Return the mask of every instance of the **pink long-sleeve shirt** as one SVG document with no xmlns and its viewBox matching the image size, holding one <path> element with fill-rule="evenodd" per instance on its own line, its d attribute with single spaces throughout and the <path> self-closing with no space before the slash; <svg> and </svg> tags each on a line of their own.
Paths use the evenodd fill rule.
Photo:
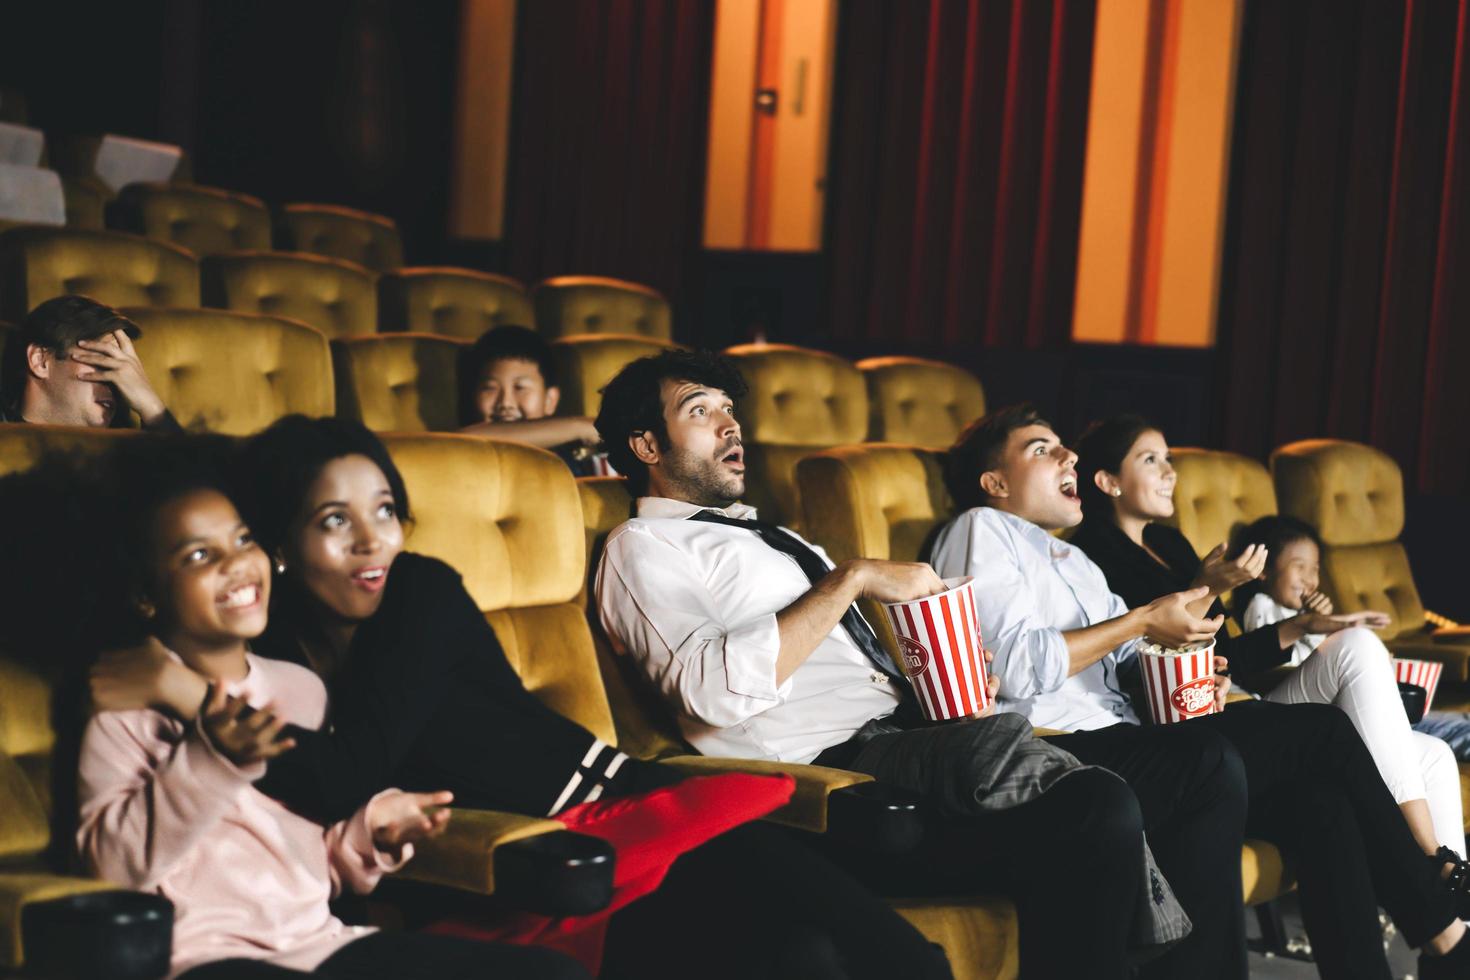
<svg viewBox="0 0 1470 980">
<path fill-rule="evenodd" d="M 93 872 L 124 887 L 158 893 L 175 906 L 174 942 L 170 978 L 205 962 L 234 957 L 260 958 L 292 969 L 312 970 L 340 947 L 374 930 L 345 924 L 330 914 L 327 901 L 344 887 L 360 893 L 370 891 L 384 872 L 396 869 L 412 855 L 409 845 L 395 855 L 374 848 L 367 816 L 377 796 L 352 817 L 325 830 L 254 789 L 251 783 L 265 773 L 264 763 L 238 768 L 212 746 L 197 722 L 188 726 L 151 709 L 100 713 L 91 718 L 84 736 L 79 767 L 80 806 L 79 849 Z M 278 715 L 303 728 L 319 728 L 324 718 L 327 693 L 315 673 L 293 664 L 249 656 L 247 677 L 228 686 L 229 693 L 258 708 L 271 701 Z"/>
</svg>

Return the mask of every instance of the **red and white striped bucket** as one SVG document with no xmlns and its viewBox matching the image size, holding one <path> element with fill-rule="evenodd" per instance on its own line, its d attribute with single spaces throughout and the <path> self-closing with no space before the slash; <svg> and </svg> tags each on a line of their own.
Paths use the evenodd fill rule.
<svg viewBox="0 0 1470 980">
<path fill-rule="evenodd" d="M 1159 652 L 1140 651 L 1139 655 L 1150 714 L 1156 724 L 1168 724 L 1216 713 L 1215 693 L 1216 689 L 1213 664 L 1215 646 L 1211 642 L 1207 647 L 1185 651 L 1171 650 Z"/>
<path fill-rule="evenodd" d="M 990 703 L 980 630 L 970 577 L 945 579 L 946 591 L 906 603 L 884 604 L 884 609 L 900 649 L 900 666 L 913 687 L 924 716 L 930 720 L 939 721 L 971 717 L 984 710 Z"/>
<path fill-rule="evenodd" d="M 1443 665 L 1437 662 L 1397 658 L 1393 660 L 1397 682 L 1415 685 L 1425 688 L 1426 693 L 1425 712 L 1430 709 L 1441 674 Z"/>
</svg>

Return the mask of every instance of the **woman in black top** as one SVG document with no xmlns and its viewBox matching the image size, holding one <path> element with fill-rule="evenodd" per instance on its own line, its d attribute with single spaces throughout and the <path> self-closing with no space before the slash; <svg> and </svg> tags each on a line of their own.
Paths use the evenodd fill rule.
<svg viewBox="0 0 1470 980">
<path fill-rule="evenodd" d="M 330 696 L 328 723 L 320 732 L 291 731 L 298 747 L 274 760 L 257 788 L 319 821 L 334 820 L 388 785 L 450 788 L 458 805 L 546 816 L 585 800 L 614 798 L 678 783 L 683 776 L 664 766 L 628 758 L 540 702 L 522 683 L 456 571 L 441 561 L 402 551 L 409 510 L 403 481 L 381 441 L 355 422 L 294 416 L 283 419 L 252 440 L 241 459 L 246 519 L 277 566 L 270 624 L 254 651 L 307 664 L 327 679 Z M 819 977 L 949 976 L 944 954 L 854 880 L 769 825 L 747 824 L 684 854 L 674 862 L 660 889 L 614 913 L 608 930 L 604 976 Z M 173 672 L 157 684 L 177 710 L 190 702 L 189 681 Z"/>
<path fill-rule="evenodd" d="M 1373 757 L 1421 848 L 1436 861 L 1448 861 L 1459 872 L 1464 866 L 1457 853 L 1463 849 L 1458 776 L 1448 745 L 1410 730 L 1382 644 L 1360 627 L 1369 615 L 1327 616 L 1308 610 L 1295 617 L 1232 637 L 1222 632 L 1217 639 L 1217 653 L 1225 657 L 1245 687 L 1266 691 L 1266 699 L 1286 703 L 1309 701 L 1335 704 L 1345 710 Z M 1069 543 L 1081 548 L 1102 570 L 1110 587 L 1132 607 L 1190 587 L 1209 586 L 1209 615 L 1223 613 L 1218 595 L 1260 577 L 1270 557 L 1263 546 L 1251 546 L 1229 560 L 1222 541 L 1201 561 L 1182 532 L 1158 522 L 1174 515 L 1175 475 L 1162 431 L 1140 416 L 1123 415 L 1092 425 L 1078 442 L 1078 485 L 1083 495 L 1084 521 Z M 1271 674 L 1265 672 L 1288 663 L 1294 643 L 1307 633 L 1341 634 L 1338 643 L 1314 655 L 1332 660 Z M 1435 822 L 1425 797 L 1433 798 L 1441 818 Z M 1453 852 L 1443 844 L 1458 843 Z"/>
</svg>

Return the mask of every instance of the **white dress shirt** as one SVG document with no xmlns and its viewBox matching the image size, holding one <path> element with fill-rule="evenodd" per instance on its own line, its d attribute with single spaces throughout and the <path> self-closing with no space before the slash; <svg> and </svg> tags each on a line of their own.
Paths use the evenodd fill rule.
<svg viewBox="0 0 1470 980">
<path fill-rule="evenodd" d="M 1242 627 L 1247 632 L 1295 617 L 1302 610 L 1287 607 L 1277 602 L 1267 593 L 1263 591 L 1253 596 L 1242 616 Z M 1320 646 L 1326 638 L 1326 634 L 1306 634 L 1293 644 L 1288 662 L 1288 666 L 1298 666 Z"/>
<path fill-rule="evenodd" d="M 704 755 L 809 762 L 824 749 L 847 741 L 866 721 L 892 713 L 901 701 L 899 691 L 837 624 L 784 684 L 776 684 L 776 661 L 781 641 L 776 616 L 813 587 L 794 559 L 769 546 L 753 531 L 688 518 L 703 510 L 742 520 L 754 518 L 755 510 L 738 503 L 720 511 L 666 498 L 643 497 L 637 501 L 637 516 L 616 528 L 608 538 L 594 584 L 602 624 L 617 653 L 633 657 L 674 710 L 685 738 Z M 810 545 L 831 566 L 822 549 Z"/>
<path fill-rule="evenodd" d="M 1036 524 L 993 508 L 979 506 L 960 515 L 943 528 L 935 542 L 931 563 L 940 577 L 972 576 L 983 645 L 994 654 L 991 671 L 1000 677 L 998 710 L 1023 713 L 1038 727 L 1077 730 L 1097 729 L 1121 722 L 1138 724 L 1138 718 L 1119 683 L 1119 670 L 1137 671 L 1135 639 L 1109 652 L 1099 662 L 1069 677 L 1069 652 L 1062 632 L 1085 627 L 1118 617 L 1128 611 L 1122 600 L 1110 591 L 1102 571 L 1079 549 L 1053 537 Z"/>
</svg>

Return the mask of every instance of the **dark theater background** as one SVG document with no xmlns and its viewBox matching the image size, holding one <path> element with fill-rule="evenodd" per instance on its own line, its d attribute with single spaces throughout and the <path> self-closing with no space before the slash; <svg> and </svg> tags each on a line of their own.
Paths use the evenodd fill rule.
<svg viewBox="0 0 1470 980">
<path fill-rule="evenodd" d="M 850 358 L 892 353 L 945 358 L 977 373 L 991 405 L 1033 399 L 1069 434 L 1100 414 L 1135 407 L 1163 419 L 1172 444 L 1228 449 L 1264 460 L 1274 446 L 1311 436 L 1358 440 L 1384 449 L 1402 468 L 1409 502 L 1405 537 L 1426 606 L 1470 618 L 1461 560 L 1470 547 L 1464 504 L 1470 469 L 1470 29 L 1464 0 L 920 0 L 520 0 L 167 0 L 107 4 L 7 3 L 0 41 L 0 85 L 26 95 L 29 124 L 51 135 L 117 133 L 182 146 L 195 181 L 276 201 L 319 201 L 366 209 L 397 221 L 411 265 L 456 264 L 531 281 L 568 273 L 614 276 L 650 285 L 671 299 L 676 340 L 715 348 L 757 340 L 812 346 Z"/>
</svg>

